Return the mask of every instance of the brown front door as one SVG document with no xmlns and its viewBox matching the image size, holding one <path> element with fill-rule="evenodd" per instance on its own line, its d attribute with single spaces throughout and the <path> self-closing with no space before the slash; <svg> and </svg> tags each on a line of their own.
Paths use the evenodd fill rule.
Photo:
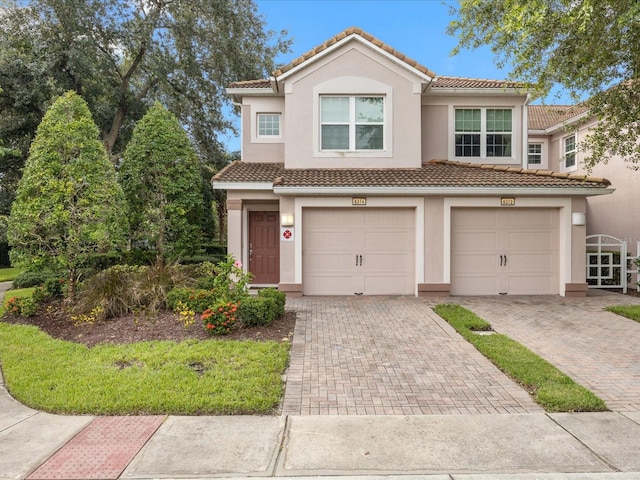
<svg viewBox="0 0 640 480">
<path fill-rule="evenodd" d="M 279 281 L 279 236 L 278 232 L 279 226 L 278 218 L 279 214 L 277 211 L 249 211 L 249 270 L 254 276 L 252 283 L 257 284 L 277 284 Z"/>
</svg>

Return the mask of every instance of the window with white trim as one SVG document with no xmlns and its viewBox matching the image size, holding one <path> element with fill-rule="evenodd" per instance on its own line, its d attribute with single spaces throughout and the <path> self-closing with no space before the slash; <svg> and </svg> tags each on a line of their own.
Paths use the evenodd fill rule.
<svg viewBox="0 0 640 480">
<path fill-rule="evenodd" d="M 455 157 L 512 157 L 512 109 L 482 108 L 455 108 Z"/>
<path fill-rule="evenodd" d="M 527 159 L 529 165 L 542 165 L 542 144 L 536 143 L 529 143 L 528 146 L 528 161 Z"/>
<path fill-rule="evenodd" d="M 566 168 L 576 167 L 576 139 L 575 134 L 564 138 L 563 142 L 564 144 L 564 157 L 563 155 L 565 169 Z"/>
<path fill-rule="evenodd" d="M 348 151 L 369 150 L 384 150 L 384 97 L 380 96 L 321 96 L 320 101 L 320 150 Z"/>
<path fill-rule="evenodd" d="M 257 116 L 257 136 L 260 138 L 267 138 L 280 137 L 280 130 L 281 114 L 277 113 L 258 113 Z"/>
</svg>

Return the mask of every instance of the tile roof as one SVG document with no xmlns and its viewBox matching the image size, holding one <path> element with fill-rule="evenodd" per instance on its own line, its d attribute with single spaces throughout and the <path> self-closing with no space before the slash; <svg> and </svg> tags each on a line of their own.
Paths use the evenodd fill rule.
<svg viewBox="0 0 640 480">
<path fill-rule="evenodd" d="M 543 130 L 570 120 L 570 119 L 588 111 L 589 107 L 584 103 L 576 105 L 529 105 L 528 110 L 528 126 L 530 130 Z"/>
<path fill-rule="evenodd" d="M 438 76 L 433 84 L 431 88 L 494 88 L 498 89 L 515 88 L 525 88 L 525 84 L 521 83 L 503 80 L 494 80 L 444 76 Z"/>
<path fill-rule="evenodd" d="M 344 39 L 352 35 L 357 35 L 363 38 L 417 70 L 431 77 L 436 75 L 427 68 L 381 41 L 357 27 L 350 27 L 343 31 L 316 47 L 297 58 L 288 64 L 273 72 L 273 76 L 277 77 L 285 73 Z"/>
<path fill-rule="evenodd" d="M 611 184 L 608 180 L 580 175 L 553 172 L 545 170 L 528 170 L 512 167 L 466 163 L 441 160 L 433 160 L 417 168 L 389 169 L 385 168 L 371 169 L 284 169 L 283 164 L 233 162 L 214 177 L 213 182 L 273 182 L 273 186 L 282 187 L 453 187 L 467 188 L 472 187 L 503 188 L 585 188 L 596 189 L 605 188 Z"/>
<path fill-rule="evenodd" d="M 253 80 L 232 82 L 229 86 L 229 88 L 271 88 L 271 81 L 268 79 L 256 79 L 258 80 Z"/>
<path fill-rule="evenodd" d="M 284 169 L 284 164 L 280 163 L 258 163 L 238 161 L 234 161 L 222 169 L 213 177 L 212 181 L 236 182 L 265 183 L 272 183 L 277 177 L 281 176 Z"/>
</svg>

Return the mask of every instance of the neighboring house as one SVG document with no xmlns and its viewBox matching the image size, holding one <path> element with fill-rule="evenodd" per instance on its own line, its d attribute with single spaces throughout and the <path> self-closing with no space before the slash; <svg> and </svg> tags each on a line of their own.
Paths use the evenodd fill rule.
<svg viewBox="0 0 640 480">
<path fill-rule="evenodd" d="M 595 122 L 588 117 L 588 110 L 585 105 L 569 106 L 560 106 L 554 105 L 542 106 L 530 105 L 529 110 L 529 148 L 528 168 L 547 168 L 554 171 L 585 174 L 582 160 L 585 153 L 577 148 Z M 630 252 L 640 254 L 637 250 L 637 244 L 640 240 L 640 199 L 640 171 L 633 169 L 619 157 L 614 157 L 606 164 L 597 164 L 589 174 L 601 177 L 605 177 L 612 182 L 615 192 L 611 195 L 591 197 L 587 199 L 587 235 L 606 234 L 626 241 Z"/>
<path fill-rule="evenodd" d="M 533 294 L 586 295 L 585 249 L 587 198 L 612 193 L 607 180 L 564 172 L 549 172 L 551 160 L 553 133 L 539 132 L 545 168 L 529 171 L 528 96 L 515 84 L 503 81 L 441 77 L 359 29 L 351 27 L 277 71 L 269 79 L 238 82 L 227 88 L 242 114 L 242 160 L 229 165 L 212 179 L 214 188 L 227 190 L 228 224 L 228 250 L 255 274 L 254 285 L 275 285 L 290 295 L 470 295 Z"/>
</svg>

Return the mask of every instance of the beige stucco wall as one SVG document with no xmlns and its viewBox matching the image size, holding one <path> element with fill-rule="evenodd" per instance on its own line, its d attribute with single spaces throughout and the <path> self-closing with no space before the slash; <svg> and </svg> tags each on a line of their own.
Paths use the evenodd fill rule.
<svg viewBox="0 0 640 480">
<path fill-rule="evenodd" d="M 373 168 L 396 167 L 419 167 L 421 162 L 420 149 L 420 79 L 395 63 L 357 42 L 353 42 L 329 54 L 303 70 L 286 79 L 283 87 L 285 94 L 285 128 L 288 141 L 285 145 L 285 167 L 290 168 Z M 385 95 L 385 151 L 333 152 L 321 152 L 319 146 L 319 97 L 324 94 L 363 95 Z"/>
<path fill-rule="evenodd" d="M 283 126 L 284 120 L 281 121 L 281 138 L 257 138 L 257 115 L 260 113 L 283 113 L 284 109 L 284 99 L 281 97 L 244 97 L 241 111 L 242 119 L 242 160 L 248 162 L 271 162 L 282 163 L 284 160 L 284 142 L 286 138 L 286 131 Z"/>
<path fill-rule="evenodd" d="M 301 218 L 295 218 L 295 197 L 287 196 L 282 196 L 280 199 L 280 214 L 290 214 L 294 215 L 294 234 L 296 234 L 293 241 L 284 241 L 280 238 L 280 283 L 290 284 L 295 283 L 295 242 L 301 233 Z"/>
<path fill-rule="evenodd" d="M 523 150 L 527 144 L 522 140 L 527 138 L 527 133 L 525 120 L 525 96 L 503 95 L 489 96 L 485 91 L 485 95 L 465 95 L 453 96 L 428 93 L 422 97 L 421 117 L 422 121 L 421 131 L 423 136 L 422 143 L 422 160 L 427 161 L 434 158 L 476 163 L 496 164 L 514 166 L 522 166 Z M 508 158 L 492 157 L 456 157 L 454 141 L 454 111 L 455 107 L 474 108 L 511 108 L 513 112 L 512 117 L 512 156 Z"/>
<path fill-rule="evenodd" d="M 571 283 L 581 283 L 586 282 L 586 236 L 587 226 L 571 225 L 571 241 L 572 253 L 571 257 L 572 261 L 571 268 Z M 572 199 L 572 213 L 585 213 L 587 208 L 587 200 L 583 197 L 576 197 Z"/>
<path fill-rule="evenodd" d="M 424 244 L 425 256 L 424 266 L 425 276 L 425 283 L 442 283 L 444 275 L 443 267 L 444 249 L 450 247 L 444 245 L 443 225 L 444 211 L 444 202 L 443 197 L 425 197 L 425 240 Z"/>
<path fill-rule="evenodd" d="M 421 119 L 422 162 L 426 162 L 434 159 L 445 160 L 449 158 L 447 137 L 449 136 L 448 129 L 448 114 L 449 110 L 447 105 L 422 105 Z"/>
</svg>

